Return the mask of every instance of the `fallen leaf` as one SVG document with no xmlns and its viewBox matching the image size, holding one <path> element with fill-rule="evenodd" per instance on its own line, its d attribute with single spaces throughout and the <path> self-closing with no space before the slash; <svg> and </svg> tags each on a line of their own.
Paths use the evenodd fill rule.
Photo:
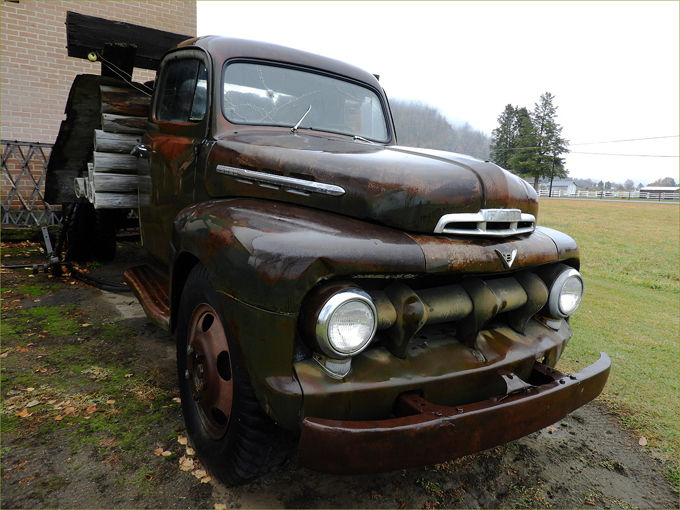
<svg viewBox="0 0 680 510">
<path fill-rule="evenodd" d="M 187 447 L 186 450 L 186 454 L 189 456 L 194 456 L 195 454 L 195 450 L 189 447 Z"/>
<path fill-rule="evenodd" d="M 227 506 L 223 504 L 216 503 L 215 505 L 214 503 L 214 510 L 226 510 L 227 508 Z"/>
<path fill-rule="evenodd" d="M 546 428 L 549 433 L 552 433 L 557 431 L 557 428 L 553 426 L 549 426 Z"/>
<path fill-rule="evenodd" d="M 172 399 L 174 401 L 172 402 L 181 403 L 181 399 L 176 397 Z"/>
<path fill-rule="evenodd" d="M 41 402 L 38 400 L 32 400 L 26 404 L 26 407 L 29 408 L 34 407 L 40 404 Z"/>
<path fill-rule="evenodd" d="M 163 453 L 163 448 L 159 447 L 154 450 L 154 454 L 157 456 L 161 456 Z"/>
<path fill-rule="evenodd" d="M 126 374 L 125 375 L 124 377 L 126 378 L 130 378 L 133 377 L 134 374 L 130 373 Z"/>
<path fill-rule="evenodd" d="M 111 405 L 115 404 L 116 401 L 114 400 L 108 400 L 107 399 L 106 404 Z"/>
<path fill-rule="evenodd" d="M 52 405 L 56 403 L 58 401 L 54 400 L 48 400 L 47 403 L 48 405 Z"/>
<path fill-rule="evenodd" d="M 92 325 L 89 323 L 84 323 L 80 325 L 82 326 L 80 327 L 88 327 Z"/>
<path fill-rule="evenodd" d="M 34 413 L 30 413 L 26 407 L 24 410 L 19 413 L 18 413 L 14 416 L 21 418 L 25 418 L 30 416 Z"/>
<path fill-rule="evenodd" d="M 25 389 L 27 390 L 26 391 L 30 392 L 35 391 L 35 388 L 33 387 L 29 387 Z"/>
<path fill-rule="evenodd" d="M 178 443 L 182 445 L 186 445 L 188 441 L 186 437 L 180 435 L 177 439 Z"/>
<path fill-rule="evenodd" d="M 209 476 L 204 476 L 206 477 L 201 478 L 200 482 L 203 483 L 208 483 L 213 479 Z"/>
<path fill-rule="evenodd" d="M 639 445 L 645 447 L 648 443 L 647 439 L 643 436 L 642 438 L 641 436 L 638 442 Z"/>
<path fill-rule="evenodd" d="M 64 414 L 67 415 L 73 414 L 75 411 L 75 407 L 71 406 L 69 407 L 68 407 L 64 410 Z"/>
<path fill-rule="evenodd" d="M 173 452 L 166 450 L 167 451 L 163 451 L 162 454 L 163 457 L 168 457 L 173 455 Z"/>
<path fill-rule="evenodd" d="M 9 355 L 10 351 L 7 351 L 5 352 L 1 354 L 0 353 L 0 358 L 5 358 Z"/>
<path fill-rule="evenodd" d="M 179 465 L 180 470 L 185 471 L 192 471 L 194 468 L 194 461 L 183 456 L 180 460 Z"/>
<path fill-rule="evenodd" d="M 198 469 L 192 472 L 192 473 L 195 477 L 200 479 L 206 476 L 207 474 L 208 473 L 204 470 L 202 469 Z"/>
<path fill-rule="evenodd" d="M 55 417 L 55 421 L 59 421 L 63 420 L 63 416 L 60 414 Z"/>
<path fill-rule="evenodd" d="M 86 409 L 87 414 L 91 414 L 96 412 L 97 410 L 96 404 L 91 406 Z"/>
</svg>

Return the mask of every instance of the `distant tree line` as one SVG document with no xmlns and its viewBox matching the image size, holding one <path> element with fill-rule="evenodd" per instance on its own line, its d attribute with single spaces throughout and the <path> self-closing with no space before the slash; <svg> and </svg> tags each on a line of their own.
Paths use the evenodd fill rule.
<svg viewBox="0 0 680 510">
<path fill-rule="evenodd" d="M 569 142 L 561 136 L 562 128 L 556 121 L 558 107 L 553 104 L 554 96 L 547 91 L 535 105 L 534 110 L 530 113 L 526 107 L 513 106 L 508 104 L 498 118 L 499 125 L 492 133 L 490 148 L 490 160 L 502 167 L 524 178 L 533 179 L 536 190 L 541 179 L 563 178 L 568 176 L 563 155 L 569 152 Z"/>
<path fill-rule="evenodd" d="M 396 129 L 399 145 L 421 148 L 435 149 L 469 155 L 484 160 L 489 159 L 489 151 L 490 137 L 485 133 L 475 129 L 467 123 L 461 126 L 455 126 L 450 123 L 437 108 L 420 102 L 397 100 L 392 99 L 390 103 Z"/>
<path fill-rule="evenodd" d="M 597 182 L 591 179 L 580 179 L 576 178 L 572 180 L 580 189 L 587 190 L 598 190 L 629 191 L 636 191 L 646 186 L 641 183 L 635 184 L 633 180 L 628 179 L 623 183 L 619 183 L 608 181 L 601 181 Z M 657 180 L 647 185 L 648 186 L 669 187 L 678 186 L 678 183 L 672 177 L 666 177 Z"/>
</svg>

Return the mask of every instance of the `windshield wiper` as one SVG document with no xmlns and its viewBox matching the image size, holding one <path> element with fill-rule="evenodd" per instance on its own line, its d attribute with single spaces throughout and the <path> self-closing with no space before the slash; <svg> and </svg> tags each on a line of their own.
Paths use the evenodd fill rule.
<svg viewBox="0 0 680 510">
<path fill-rule="evenodd" d="M 351 138 L 355 141 L 360 141 L 368 143 L 373 143 L 372 141 L 360 136 L 356 135 L 355 135 Z"/>
<path fill-rule="evenodd" d="M 299 126 L 310 111 L 311 111 L 312 105 L 310 105 L 307 110 L 296 124 L 291 129 L 291 133 L 296 133 L 298 129 Z"/>
</svg>

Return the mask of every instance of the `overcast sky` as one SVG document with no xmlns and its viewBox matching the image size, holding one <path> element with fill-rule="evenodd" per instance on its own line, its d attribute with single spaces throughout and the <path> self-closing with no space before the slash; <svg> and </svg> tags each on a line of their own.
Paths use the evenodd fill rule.
<svg viewBox="0 0 680 510">
<path fill-rule="evenodd" d="M 566 159 L 570 176 L 623 183 L 627 179 L 645 183 L 667 176 L 679 180 L 680 88 L 680 22 L 679 1 L 542 2 L 483 1 L 463 2 L 358 1 L 330 2 L 198 1 L 198 35 L 213 34 L 271 42 L 342 60 L 378 75 L 389 97 L 422 101 L 440 109 L 451 121 L 467 121 L 475 128 L 490 134 L 506 104 L 533 109 L 543 92 L 553 93 L 564 138 L 570 141 L 572 153 Z M 657 138 L 663 138 L 602 144 L 597 142 Z"/>
</svg>

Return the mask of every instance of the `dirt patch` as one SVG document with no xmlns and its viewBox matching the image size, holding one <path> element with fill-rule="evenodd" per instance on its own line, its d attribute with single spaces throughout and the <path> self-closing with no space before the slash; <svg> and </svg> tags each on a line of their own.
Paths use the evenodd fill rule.
<svg viewBox="0 0 680 510">
<path fill-rule="evenodd" d="M 23 269 L 2 270 L 2 508 L 216 508 L 314 508 L 678 508 L 678 496 L 664 478 L 662 466 L 597 403 L 589 404 L 555 425 L 510 444 L 448 463 L 380 475 L 342 477 L 319 474 L 300 467 L 294 455 L 283 467 L 248 486 L 227 489 L 208 478 L 187 441 L 177 394 L 174 339 L 152 324 L 131 294 L 105 292 L 65 277 L 57 278 Z M 92 276 L 120 282 L 122 271 L 142 256 L 136 243 L 119 243 L 119 255 L 114 263 L 88 268 Z M 45 262 L 36 244 L 3 244 L 3 265 Z"/>
</svg>

